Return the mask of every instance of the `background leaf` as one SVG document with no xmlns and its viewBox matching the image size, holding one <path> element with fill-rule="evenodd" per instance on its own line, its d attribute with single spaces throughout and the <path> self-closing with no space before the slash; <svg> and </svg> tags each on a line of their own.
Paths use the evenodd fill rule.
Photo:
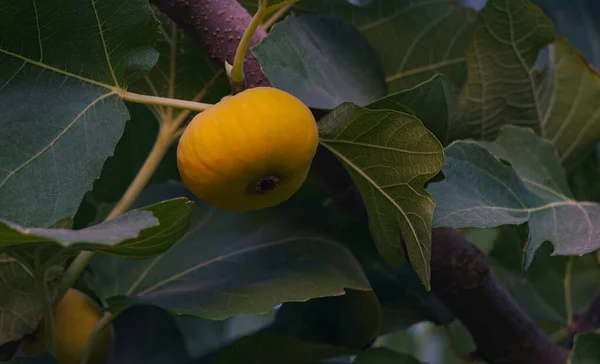
<svg viewBox="0 0 600 364">
<path fill-rule="evenodd" d="M 303 0 L 294 6 L 294 11 L 308 13 L 321 13 L 337 15 L 357 28 L 368 40 L 379 56 L 383 67 L 389 92 L 395 92 L 414 87 L 437 73 L 444 73 L 455 87 L 461 87 L 466 79 L 466 53 L 469 35 L 476 12 L 463 6 L 457 1 L 452 0 L 414 1 L 376 0 L 360 8 L 343 1 Z"/>
<path fill-rule="evenodd" d="M 183 336 L 173 316 L 167 312 L 155 306 L 134 306 L 119 314 L 112 323 L 115 334 L 115 344 L 111 358 L 108 364 L 117 364 L 121 363 L 142 364 L 185 363 L 191 359 L 186 349 Z"/>
<path fill-rule="evenodd" d="M 306 302 L 292 302 L 284 303 L 278 311 L 275 321 L 271 327 L 271 331 L 291 335 L 305 341 L 316 343 L 324 343 L 356 350 L 361 350 L 372 343 L 379 334 L 382 322 L 382 316 L 380 306 L 377 297 L 373 291 L 346 290 L 345 294 L 335 296 L 312 299 Z"/>
<path fill-rule="evenodd" d="M 580 51 L 584 54 L 588 61 L 598 69 L 600 69 L 600 24 L 596 21 L 600 15 L 600 3 L 593 0 L 574 0 L 568 1 L 546 0 L 533 0 L 552 21 L 556 27 L 556 31 L 560 36 L 564 37 Z"/>
<path fill-rule="evenodd" d="M 143 78 L 132 84 L 131 89 L 137 92 L 151 95 L 212 103 L 216 103 L 224 96 L 230 93 L 229 83 L 225 74 L 223 66 L 212 60 L 204 49 L 200 46 L 185 32 L 164 14 L 153 6 L 154 15 L 160 21 L 159 34 L 155 46 L 160 55 L 154 68 Z M 169 107 L 162 107 L 154 105 L 149 106 L 159 120 L 177 117 L 183 110 L 175 109 L 169 111 Z"/>
<path fill-rule="evenodd" d="M 122 2 L 110 0 L 99 6 L 90 1 L 25 3 L 15 2 L 6 8 L 0 17 L 0 97 L 0 140 L 0 217 L 22 225 L 46 227 L 66 217 L 73 217 L 85 192 L 90 190 L 107 157 L 112 154 L 129 115 L 121 99 L 116 93 L 115 86 L 126 86 L 150 70 L 156 61 L 158 54 L 152 49 L 158 24 L 154 18 L 147 2 L 140 0 Z"/>
<path fill-rule="evenodd" d="M 320 15 L 308 15 L 299 17 L 289 16 L 273 28 L 267 37 L 252 49 L 268 79 L 273 86 L 292 93 L 310 107 L 321 109 L 333 109 L 344 102 L 352 102 L 363 106 L 380 98 L 386 94 L 385 78 L 377 55 L 369 44 L 354 27 L 335 17 Z"/>
<path fill-rule="evenodd" d="M 501 125 L 509 123 L 534 127 L 539 127 L 544 117 L 539 97 L 536 93 L 537 83 L 533 69 L 539 51 L 553 41 L 555 36 L 552 23 L 544 14 L 527 0 L 489 0 L 484 8 L 479 14 L 473 31 L 467 56 L 468 78 L 462 93 L 460 113 L 452 127 L 452 138 L 472 137 L 482 139 L 493 139 Z"/>
<path fill-rule="evenodd" d="M 535 259 L 527 271 L 523 272 L 521 251 L 526 242 L 526 236 L 520 237 L 515 227 L 503 227 L 488 257 L 494 274 L 505 288 L 515 299 L 523 310 L 541 327 L 550 335 L 554 335 L 562 330 L 566 331 L 574 313 L 583 312 L 594 297 L 597 290 L 597 283 L 600 278 L 600 265 L 593 254 L 587 254 L 580 257 L 572 257 L 552 256 L 552 246 L 548 243 L 541 245 L 535 255 Z"/>
<path fill-rule="evenodd" d="M 291 336 L 282 335 L 266 331 L 262 331 L 254 334 L 242 337 L 227 346 L 216 352 L 187 364 L 222 364 L 242 362 L 250 364 L 278 364 L 282 363 L 299 364 L 318 364 L 321 359 L 330 358 L 346 354 L 350 351 L 346 348 L 342 347 L 336 347 L 328 344 L 307 342 Z"/>
<path fill-rule="evenodd" d="M 343 104 L 319 121 L 321 143 L 339 159 L 350 174 L 354 182 L 361 192 L 369 215 L 370 228 L 382 256 L 393 265 L 404 263 L 404 254 L 400 238 L 402 231 L 411 264 L 428 289 L 430 276 L 429 263 L 431 251 L 431 217 L 435 204 L 432 198 L 424 191 L 423 184 L 438 173 L 443 160 L 441 144 L 416 118 L 406 114 L 388 110 L 372 111 L 350 104 Z"/>
<path fill-rule="evenodd" d="M 20 339 L 26 334 L 32 333 L 37 327 L 39 321 L 42 308 L 42 304 L 35 292 L 35 281 L 32 273 L 25 268 L 21 263 L 5 254 L 0 254 L 0 346 L 8 342 Z M 57 287 L 61 280 L 60 270 L 55 269 L 46 273 L 46 285 L 51 299 L 53 300 L 57 292 Z"/>
<path fill-rule="evenodd" d="M 59 364 L 57 360 L 48 353 L 44 353 L 39 356 L 35 357 L 16 357 L 5 363 L 10 364 Z"/>
<path fill-rule="evenodd" d="M 596 333 L 583 333 L 576 336 L 574 346 L 568 358 L 568 364 L 593 364 L 600 361 L 600 351 L 599 347 L 600 339 L 600 335 Z"/>
<path fill-rule="evenodd" d="M 563 39 L 554 40 L 554 29 L 550 20 L 535 6 L 528 1 L 514 0 L 490 0 L 479 16 L 469 52 L 469 77 L 463 93 L 460 113 L 451 128 L 452 138 L 471 137 L 487 140 L 494 138 L 499 128 L 506 123 L 532 127 L 542 136 L 552 141 L 560 158 L 564 163 L 578 159 L 581 153 L 587 153 L 600 136 L 600 108 L 595 101 L 600 97 L 600 75 L 589 66 L 577 49 Z M 542 70 L 536 69 L 535 64 L 540 52 L 551 43 L 548 62 Z"/>
<path fill-rule="evenodd" d="M 213 319 L 223 319 L 231 315 L 266 313 L 282 302 L 339 294 L 346 288 L 371 289 L 358 263 L 349 251 L 340 243 L 312 232 L 305 226 L 298 226 L 287 214 L 292 212 L 283 207 L 247 213 L 235 213 L 214 210 L 196 199 L 182 184 L 173 182 L 160 187 L 150 187 L 137 204 L 176 196 L 187 196 L 198 203 L 192 219 L 190 229 L 179 243 L 161 256 L 151 260 L 132 260 L 107 256 L 96 256 L 91 263 L 92 273 L 87 276 L 87 281 L 100 297 L 122 303 L 124 298 L 131 303 L 156 305 L 174 312 L 190 314 Z M 113 279 L 116 274 L 120 277 L 118 282 Z"/>
<path fill-rule="evenodd" d="M 565 255 L 581 255 L 599 248 L 600 240 L 596 226 L 600 226 L 600 205 L 592 202 L 579 202 L 573 199 L 567 183 L 565 174 L 551 144 L 547 141 L 536 136 L 531 130 L 512 126 L 506 126 L 501 129 L 499 137 L 493 143 L 460 141 L 452 144 L 445 150 L 445 163 L 442 171 L 445 177 L 442 182 L 430 184 L 427 191 L 434 196 L 437 204 L 434 214 L 434 226 L 465 227 L 493 227 L 505 224 L 517 224 L 528 222 L 530 238 L 526 248 L 525 267 L 529 265 L 537 248 L 545 241 L 551 241 L 555 248 L 554 254 Z M 505 160 L 511 164 L 511 169 L 497 159 Z M 482 148 L 490 150 L 491 154 Z"/>
<path fill-rule="evenodd" d="M 385 348 L 372 348 L 360 354 L 351 362 L 354 364 L 418 364 L 421 362 L 408 355 L 399 353 L 389 349 Z"/>
</svg>

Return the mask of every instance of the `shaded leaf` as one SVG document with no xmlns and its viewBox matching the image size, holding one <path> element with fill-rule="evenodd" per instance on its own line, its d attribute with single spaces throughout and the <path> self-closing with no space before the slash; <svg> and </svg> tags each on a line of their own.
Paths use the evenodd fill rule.
<svg viewBox="0 0 600 364">
<path fill-rule="evenodd" d="M 539 127 L 544 117 L 540 97 L 537 93 L 534 65 L 539 51 L 553 41 L 555 36 L 552 23 L 542 12 L 527 0 L 489 0 L 484 8 L 478 15 L 467 56 L 468 78 L 462 93 L 460 112 L 451 130 L 453 139 L 464 137 L 474 137 L 482 139 L 493 139 L 501 125 L 509 123 L 535 127 Z"/>
<path fill-rule="evenodd" d="M 128 309 L 118 315 L 112 323 L 115 334 L 113 353 L 108 364 L 118 364 L 122 363 L 137 364 L 185 363 L 191 359 L 187 352 L 183 336 L 172 316 L 167 312 L 157 307 L 151 306 L 136 306 Z"/>
<path fill-rule="evenodd" d="M 600 248 L 600 231 L 595 227 L 600 226 L 600 205 L 592 202 L 581 202 L 574 200 L 567 184 L 565 173 L 550 142 L 536 136 L 531 130 L 512 126 L 504 126 L 495 142 L 474 142 L 462 141 L 451 144 L 445 151 L 445 163 L 442 171 L 445 177 L 442 182 L 431 184 L 427 189 L 434 197 L 437 203 L 434 215 L 434 226 L 463 227 L 494 227 L 506 224 L 520 224 L 528 221 L 530 237 L 527 245 L 525 267 L 529 266 L 536 250 L 545 241 L 551 241 L 555 248 L 554 254 L 565 255 L 581 255 Z M 505 160 L 511 164 L 512 168 L 502 163 L 499 159 Z"/>
<path fill-rule="evenodd" d="M 500 282 L 526 312 L 533 319 L 550 334 L 562 329 L 566 329 L 571 319 L 568 310 L 576 313 L 585 310 L 593 298 L 597 290 L 597 283 L 600 278 L 600 266 L 593 254 L 587 254 L 581 257 L 572 257 L 552 256 L 552 248 L 550 243 L 543 244 L 535 254 L 535 259 L 527 271 L 522 270 L 522 247 L 526 241 L 526 237 L 520 237 L 515 227 L 503 227 L 494 248 L 489 254 L 489 261 L 495 275 Z M 567 301 L 570 307 L 567 309 Z"/>
<path fill-rule="evenodd" d="M 59 364 L 58 360 L 46 352 L 36 357 L 16 357 L 5 363 L 10 364 Z"/>
<path fill-rule="evenodd" d="M 555 26 L 557 34 L 565 38 L 585 55 L 585 56 L 596 69 L 600 69 L 600 24 L 596 21 L 600 16 L 600 3 L 593 0 L 572 0 L 568 1 L 546 0 L 534 0 L 533 2 L 541 7 L 545 14 L 551 19 Z"/>
<path fill-rule="evenodd" d="M 283 363 L 296 364 L 317 364 L 323 359 L 330 358 L 355 352 L 346 348 L 333 346 L 328 344 L 307 342 L 291 336 L 282 335 L 266 331 L 262 331 L 251 335 L 243 337 L 224 347 L 217 352 L 212 353 L 200 359 L 188 364 L 225 364 L 242 362 L 249 364 L 279 364 Z"/>
<path fill-rule="evenodd" d="M 371 46 L 354 27 L 335 17 L 323 15 L 308 15 L 299 17 L 289 16 L 275 26 L 268 36 L 252 49 L 253 54 L 257 57 L 265 74 L 273 86 L 287 91 L 299 98 L 309 107 L 321 109 L 332 109 L 344 102 L 352 102 L 363 106 L 380 98 L 386 94 L 385 78 L 378 57 Z"/>
<path fill-rule="evenodd" d="M 455 112 L 456 98 L 452 90 L 447 77 L 442 74 L 437 74 L 430 79 L 412 88 L 389 95 L 366 106 L 367 109 L 376 110 L 388 109 L 408 113 L 418 118 L 427 129 L 431 131 L 442 144 L 446 143 L 449 120 Z"/>
<path fill-rule="evenodd" d="M 591 333 L 582 333 L 575 336 L 573 349 L 571 351 L 567 361 L 568 364 L 595 364 L 600 362 L 600 334 L 589 332 Z"/>
<path fill-rule="evenodd" d="M 345 294 L 336 296 L 312 299 L 306 302 L 296 302 L 284 303 L 277 313 L 276 319 L 272 326 L 270 331 L 291 335 L 304 341 L 323 344 L 328 344 L 358 350 L 362 350 L 373 342 L 380 333 L 382 318 L 381 309 L 377 297 L 373 291 L 366 291 L 346 290 Z"/>
<path fill-rule="evenodd" d="M 310 231 L 306 226 L 298 226 L 284 206 L 247 213 L 238 213 L 216 210 L 197 200 L 181 183 L 173 183 L 150 187 L 138 202 L 168 198 L 175 196 L 186 196 L 199 203 L 193 215 L 190 229 L 179 243 L 159 257 L 148 260 L 130 260 L 117 257 L 97 256 L 91 262 L 92 273 L 87 276 L 86 280 L 99 296 L 118 306 L 126 304 L 153 304 L 177 313 L 190 314 L 213 319 L 220 319 L 239 314 L 256 314 L 267 313 L 280 303 L 338 294 L 345 288 L 370 289 L 362 271 L 352 254 L 340 243 Z M 116 274 L 120 277 L 118 282 L 113 279 Z"/>
<path fill-rule="evenodd" d="M 410 356 L 424 363 L 447 364 L 464 364 L 465 360 L 457 356 L 457 353 L 469 353 L 475 351 L 476 347 L 469 333 L 463 325 L 458 321 L 454 321 L 445 327 L 439 326 L 426 322 L 416 325 L 409 330 L 399 331 L 379 338 L 374 347 L 389 349 L 402 354 Z M 422 349 L 436 347 L 436 350 Z"/>
<path fill-rule="evenodd" d="M 4 254 L 0 254 L 0 346 L 8 342 L 21 339 L 25 335 L 33 332 L 37 327 L 40 317 L 40 313 L 42 309 L 42 303 L 36 295 L 35 279 L 32 273 L 16 260 Z M 47 272 L 46 277 L 46 286 L 52 301 L 57 292 L 57 287 L 61 280 L 60 270 L 55 269 Z"/>
<path fill-rule="evenodd" d="M 541 71 L 535 68 L 538 53 L 555 39 L 553 24 L 539 9 L 528 1 L 514 0 L 490 0 L 479 16 L 469 52 L 469 78 L 463 91 L 460 112 L 451 129 L 452 138 L 471 137 L 487 140 L 493 139 L 502 125 L 509 124 L 532 127 L 543 137 L 551 140 L 562 162 L 577 158 L 580 153 L 587 152 L 600 137 L 600 105 L 596 102 L 600 96 L 600 75 L 590 67 L 579 52 L 564 39 L 559 39 L 550 45 L 548 63 Z"/>
<path fill-rule="evenodd" d="M 466 78 L 466 52 L 468 45 L 469 36 L 476 12 L 460 5 L 458 1 L 435 0 L 431 1 L 411 1 L 377 0 L 363 7 L 358 7 L 339 1 L 303 0 L 295 8 L 334 14 L 353 24 L 369 41 L 375 49 L 381 60 L 386 77 L 389 92 L 395 92 L 414 87 L 438 73 L 446 74 L 454 86 L 461 87 Z"/>
<path fill-rule="evenodd" d="M 215 103 L 230 92 L 229 83 L 225 75 L 223 67 L 209 57 L 206 51 L 195 42 L 191 37 L 164 14 L 155 7 L 152 7 L 155 16 L 160 21 L 159 34 L 155 46 L 160 55 L 154 68 L 143 78 L 131 85 L 133 91 L 156 96 Z M 163 120 L 176 117 L 184 110 L 163 107 L 156 105 L 149 105 L 158 120 Z"/>
<path fill-rule="evenodd" d="M 350 174 L 354 182 L 360 191 L 369 214 L 369 225 L 380 253 L 390 264 L 398 265 L 404 262 L 404 254 L 400 239 L 401 233 L 406 243 L 409 260 L 427 289 L 429 288 L 430 270 L 429 266 L 431 250 L 431 217 L 435 204 L 434 199 L 425 192 L 423 185 L 438 173 L 443 161 L 443 150 L 438 140 L 421 124 L 419 120 L 408 114 L 387 110 L 373 111 L 350 104 L 343 104 L 319 121 L 321 143 L 338 158 Z"/>
<path fill-rule="evenodd" d="M 125 87 L 150 70 L 156 61 L 158 54 L 152 49 L 158 24 L 154 18 L 147 1 L 139 0 L 124 2 L 109 0 L 101 5 L 87 1 L 20 2 L 12 1 L 5 5 L 0 19 L 0 106 L 0 167 L 0 218 L 26 226 L 46 227 L 66 217 L 74 217 L 82 198 L 99 176 L 103 163 L 113 152 L 129 115 L 118 93 L 121 87 Z"/>
<path fill-rule="evenodd" d="M 597 143 L 595 149 L 591 152 L 577 165 L 575 169 L 571 169 L 568 176 L 569 180 L 569 184 L 577 200 L 585 200 L 597 202 L 600 202 L 600 184 L 597 183 L 600 179 L 600 143 Z"/>
<path fill-rule="evenodd" d="M 126 103 L 131 119 L 127 121 L 124 132 L 115 149 L 114 154 L 106 160 L 99 179 L 95 181 L 93 189 L 87 193 L 75 217 L 75 228 L 80 229 L 98 223 L 106 217 L 114 205 L 123 195 L 139 171 L 149 154 L 158 136 L 159 122 L 147 106 L 133 103 Z M 176 149 L 177 145 L 175 142 L 171 147 L 163 159 L 158 168 L 149 181 L 150 184 L 163 182 L 170 179 L 180 179 L 176 158 Z"/>
<path fill-rule="evenodd" d="M 0 249 L 4 250 L 24 263 L 36 268 L 61 261 L 81 250 L 87 250 L 139 259 L 151 257 L 162 253 L 169 249 L 183 234 L 188 227 L 190 215 L 193 210 L 193 203 L 184 198 L 177 198 L 132 211 L 100 224 L 79 230 L 32 228 L 24 228 L 13 223 L 0 221 Z"/>
<path fill-rule="evenodd" d="M 372 348 L 356 356 L 352 363 L 355 364 L 417 364 L 422 363 L 411 356 L 404 354 L 402 354 L 386 348 Z"/>
</svg>

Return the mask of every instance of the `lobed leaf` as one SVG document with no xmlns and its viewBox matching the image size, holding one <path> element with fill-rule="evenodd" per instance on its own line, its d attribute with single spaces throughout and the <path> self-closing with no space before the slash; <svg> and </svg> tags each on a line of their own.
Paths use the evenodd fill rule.
<svg viewBox="0 0 600 364">
<path fill-rule="evenodd" d="M 118 93 L 120 87 L 126 87 L 150 70 L 155 64 L 158 54 L 152 49 L 158 24 L 151 11 L 147 1 L 138 0 L 123 2 L 115 0 L 97 1 L 25 1 L 10 0 L 4 3 L 0 18 L 0 116 L 0 218 L 26 226 L 47 227 L 66 217 L 73 217 L 85 193 L 92 188 L 106 158 L 112 154 L 129 115 Z"/>
<path fill-rule="evenodd" d="M 423 185 L 438 173 L 443 161 L 443 150 L 438 140 L 423 126 L 419 120 L 408 114 L 387 110 L 373 111 L 350 104 L 343 104 L 322 119 L 319 124 L 321 144 L 336 156 L 344 166 L 360 191 L 369 214 L 369 226 L 381 255 L 391 264 L 398 265 L 404 262 L 404 254 L 401 243 L 401 233 L 405 241 L 409 260 L 425 286 L 429 289 L 431 245 L 431 218 L 435 204 L 434 199 L 426 193 Z"/>
<path fill-rule="evenodd" d="M 468 79 L 462 94 L 460 112 L 451 128 L 452 139 L 471 137 L 484 140 L 493 139 L 502 125 L 509 124 L 531 127 L 541 136 L 552 141 L 562 162 L 571 161 L 590 149 L 600 137 L 600 106 L 596 101 L 600 96 L 600 75 L 590 67 L 578 51 L 564 39 L 555 40 L 554 26 L 540 9 L 527 0 L 490 0 L 478 17 L 468 53 Z M 539 52 L 550 44 L 548 62 L 542 70 L 535 68 Z"/>
<path fill-rule="evenodd" d="M 555 248 L 554 254 L 565 255 L 581 255 L 600 248 L 600 204 L 589 202 L 579 202 L 573 198 L 567 183 L 565 173 L 550 142 L 537 136 L 530 130 L 513 126 L 504 126 L 500 131 L 499 137 L 493 142 L 458 141 L 445 148 L 445 163 L 442 169 L 445 179 L 441 182 L 431 184 L 427 189 L 434 197 L 437 204 L 434 214 L 434 226 L 463 227 L 494 227 L 506 224 L 520 224 L 528 222 L 530 238 L 526 248 L 526 267 L 530 264 L 536 250 L 545 241 L 551 241 Z M 503 164 L 501 160 L 507 161 L 513 168 Z"/>
</svg>

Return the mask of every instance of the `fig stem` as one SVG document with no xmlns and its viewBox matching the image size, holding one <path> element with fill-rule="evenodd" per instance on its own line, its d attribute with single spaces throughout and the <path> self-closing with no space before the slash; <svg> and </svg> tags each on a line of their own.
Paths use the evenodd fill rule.
<svg viewBox="0 0 600 364">
<path fill-rule="evenodd" d="M 235 55 L 231 73 L 231 78 L 234 94 L 242 91 L 244 78 L 243 65 L 245 57 L 256 29 L 260 26 L 263 19 L 267 14 L 266 7 L 266 1 L 261 1 L 257 10 L 245 31 L 239 44 Z"/>
<path fill-rule="evenodd" d="M 118 95 L 124 100 L 142 104 L 162 106 L 180 109 L 183 109 L 200 112 L 205 110 L 214 105 L 212 104 L 202 103 L 198 102 L 165 97 L 147 95 L 130 92 L 118 87 L 113 88 L 113 92 Z"/>
<path fill-rule="evenodd" d="M 101 331 L 112 321 L 113 315 L 109 312 L 105 312 L 102 318 L 97 322 L 92 331 L 88 340 L 88 342 L 83 355 L 81 359 L 79 364 L 87 364 L 92 354 L 94 347 L 99 336 Z"/>
<path fill-rule="evenodd" d="M 266 30 L 268 29 L 288 11 L 295 3 L 296 2 L 292 2 L 282 7 L 274 14 L 269 19 L 265 20 L 263 24 L 263 28 Z"/>
</svg>

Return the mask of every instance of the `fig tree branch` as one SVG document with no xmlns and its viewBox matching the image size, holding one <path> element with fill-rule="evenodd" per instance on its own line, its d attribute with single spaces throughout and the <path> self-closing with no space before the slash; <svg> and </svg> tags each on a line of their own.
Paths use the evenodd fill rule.
<svg viewBox="0 0 600 364">
<path fill-rule="evenodd" d="M 246 29 L 251 23 L 252 17 L 240 3 L 236 0 L 149 0 L 190 36 L 194 39 L 196 43 L 204 48 L 212 59 L 223 65 L 226 62 L 233 65 L 237 49 Z M 244 62 L 244 87 L 249 88 L 270 85 L 257 60 L 250 51 L 245 53 Z M 260 42 L 267 34 L 263 27 L 258 26 L 249 42 L 249 49 Z"/>
<path fill-rule="evenodd" d="M 432 235 L 432 258 L 431 262 L 432 280 L 432 291 L 465 326 L 471 334 L 478 350 L 473 355 L 495 364 L 565 364 L 568 350 L 550 341 L 546 334 L 542 332 L 501 286 L 492 273 L 485 253 L 466 241 L 458 231 L 448 228 L 435 228 Z"/>
</svg>

